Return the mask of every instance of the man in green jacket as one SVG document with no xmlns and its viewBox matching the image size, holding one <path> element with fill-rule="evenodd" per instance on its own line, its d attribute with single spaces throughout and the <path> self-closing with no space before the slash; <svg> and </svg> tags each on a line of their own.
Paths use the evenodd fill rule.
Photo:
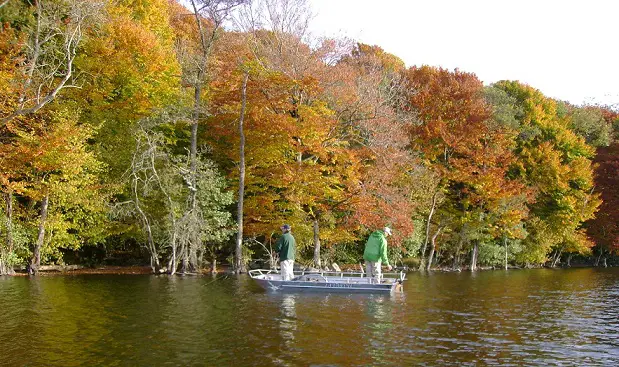
<svg viewBox="0 0 619 367">
<path fill-rule="evenodd" d="M 381 263 L 385 263 L 389 271 L 393 269 L 389 263 L 387 252 L 387 243 L 386 236 L 392 235 L 390 227 L 386 227 L 381 231 L 375 231 L 371 234 L 366 243 L 363 257 L 365 261 L 367 275 L 370 279 L 374 278 L 378 282 L 380 282 L 381 274 Z"/>
<path fill-rule="evenodd" d="M 294 262 L 295 258 L 296 242 L 294 238 L 290 232 L 291 228 L 289 224 L 285 224 L 280 227 L 282 231 L 282 236 L 277 240 L 276 245 L 276 250 L 279 254 L 281 274 L 283 280 L 290 280 L 294 277 L 293 270 Z"/>
</svg>

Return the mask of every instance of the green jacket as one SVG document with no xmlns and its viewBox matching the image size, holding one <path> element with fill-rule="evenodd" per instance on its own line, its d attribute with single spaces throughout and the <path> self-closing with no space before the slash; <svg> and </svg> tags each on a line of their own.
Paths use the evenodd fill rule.
<svg viewBox="0 0 619 367">
<path fill-rule="evenodd" d="M 384 264 L 389 265 L 387 254 L 387 241 L 383 232 L 381 231 L 374 231 L 370 236 L 366 243 L 363 257 L 365 261 L 374 262 L 380 262 Z"/>
<path fill-rule="evenodd" d="M 280 261 L 289 260 L 294 260 L 295 258 L 296 242 L 294 238 L 290 232 L 286 232 L 276 241 L 276 250 L 279 255 Z"/>
</svg>

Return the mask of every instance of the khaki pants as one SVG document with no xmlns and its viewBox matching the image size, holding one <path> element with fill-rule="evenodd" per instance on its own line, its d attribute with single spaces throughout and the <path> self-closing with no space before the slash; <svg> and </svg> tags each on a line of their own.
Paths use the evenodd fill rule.
<svg viewBox="0 0 619 367">
<path fill-rule="evenodd" d="M 280 262 L 281 273 L 283 281 L 284 280 L 290 280 L 295 277 L 294 276 L 293 269 L 294 264 L 294 260 L 284 260 Z"/>
<path fill-rule="evenodd" d="M 380 282 L 381 276 L 382 276 L 381 271 L 381 263 L 380 261 L 376 262 L 371 262 L 367 261 L 365 262 L 366 268 L 366 273 L 370 283 L 372 282 L 372 280 L 377 283 Z"/>
</svg>

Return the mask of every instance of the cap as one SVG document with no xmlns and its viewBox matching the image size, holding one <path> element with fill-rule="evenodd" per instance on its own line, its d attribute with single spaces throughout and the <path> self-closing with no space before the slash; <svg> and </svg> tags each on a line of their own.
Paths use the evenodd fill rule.
<svg viewBox="0 0 619 367">
<path fill-rule="evenodd" d="M 390 228 L 389 227 L 385 227 L 383 230 L 385 234 L 390 235 L 392 235 L 392 232 Z"/>
<path fill-rule="evenodd" d="M 290 225 L 286 224 L 282 225 L 280 228 L 283 230 L 287 230 L 288 232 L 291 228 Z"/>
</svg>

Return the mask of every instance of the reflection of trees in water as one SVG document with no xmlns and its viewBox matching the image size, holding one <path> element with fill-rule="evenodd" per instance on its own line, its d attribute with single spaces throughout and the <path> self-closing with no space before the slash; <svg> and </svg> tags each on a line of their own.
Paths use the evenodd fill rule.
<svg viewBox="0 0 619 367">
<path fill-rule="evenodd" d="M 295 334 L 297 330 L 297 322 L 296 299 L 294 294 L 281 294 L 281 301 L 279 305 L 279 316 L 276 320 L 276 326 L 283 342 L 279 349 L 278 353 L 275 354 L 269 353 L 265 355 L 270 358 L 274 365 L 281 365 L 285 366 L 290 365 L 290 362 L 294 360 L 295 340 Z"/>
<path fill-rule="evenodd" d="M 20 361 L 14 365 L 28 365 L 32 363 L 44 365 L 53 364 L 54 361 L 62 361 L 67 365 L 83 365 L 88 363 L 93 354 L 98 353 L 100 345 L 113 338 L 110 317 L 115 308 L 111 307 L 115 299 L 112 291 L 107 282 L 79 277 L 42 277 L 38 278 L 30 278 L 28 282 L 28 294 L 29 305 L 25 307 L 29 315 L 22 318 L 21 323 L 25 322 L 28 326 L 20 327 L 16 330 L 29 330 Z M 0 342 L 0 365 L 5 353 Z M 34 344 L 38 348 L 31 348 Z"/>
<path fill-rule="evenodd" d="M 369 354 L 374 362 L 379 363 L 385 360 L 386 351 L 388 348 L 388 333 L 393 327 L 393 318 L 392 309 L 393 303 L 389 296 L 383 295 L 379 296 L 371 296 L 367 301 L 365 310 L 369 320 L 366 324 L 368 329 L 366 335 L 369 337 L 367 349 Z"/>
<path fill-rule="evenodd" d="M 280 310 L 281 314 L 279 321 L 280 332 L 283 338 L 286 347 L 290 347 L 295 338 L 295 333 L 297 329 L 297 324 L 296 303 L 295 296 L 291 294 L 284 294 L 282 298 Z"/>
</svg>

